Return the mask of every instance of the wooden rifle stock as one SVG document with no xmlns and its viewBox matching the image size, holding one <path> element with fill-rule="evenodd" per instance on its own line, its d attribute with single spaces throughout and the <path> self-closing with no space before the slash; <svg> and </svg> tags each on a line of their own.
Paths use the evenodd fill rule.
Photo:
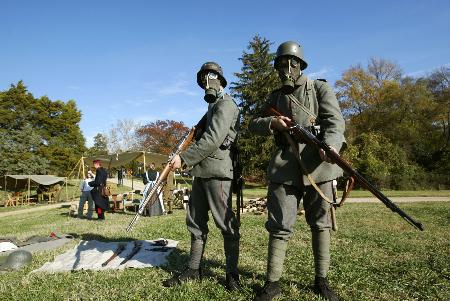
<svg viewBox="0 0 450 301">
<path fill-rule="evenodd" d="M 412 225 L 422 231 L 424 230 L 423 225 L 408 215 L 365 178 L 328 145 L 324 142 L 318 139 L 309 131 L 295 122 L 289 122 L 285 121 L 290 128 L 292 135 L 296 137 L 300 141 L 312 145 L 318 149 L 324 150 L 327 156 L 336 164 L 348 175 L 353 178 L 364 188 L 368 190 L 390 209 L 398 214 Z M 279 117 L 283 115 L 275 109 L 271 107 L 268 111 L 269 115 Z"/>
<path fill-rule="evenodd" d="M 148 204 L 152 205 L 158 198 L 158 196 L 164 186 L 170 171 L 171 171 L 171 167 L 170 163 L 173 158 L 178 155 L 187 148 L 194 137 L 196 132 L 196 127 L 193 127 L 184 137 L 176 148 L 174 152 L 170 155 L 165 166 L 156 182 L 150 191 L 147 195 L 145 199 L 140 205 L 138 210 L 136 214 L 126 229 L 127 232 L 131 231 L 134 225 L 138 220 L 141 215 L 143 214 L 144 210 Z"/>
</svg>

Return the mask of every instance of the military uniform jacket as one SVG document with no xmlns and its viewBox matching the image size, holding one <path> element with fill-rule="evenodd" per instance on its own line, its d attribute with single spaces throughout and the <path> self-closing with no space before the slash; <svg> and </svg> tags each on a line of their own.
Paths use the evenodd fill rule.
<svg viewBox="0 0 450 301">
<path fill-rule="evenodd" d="M 194 177 L 209 178 L 215 177 L 218 178 L 225 178 L 232 179 L 233 175 L 232 158 L 230 148 L 223 147 L 224 141 L 230 138 L 234 140 L 237 134 L 239 126 L 239 110 L 232 98 L 225 93 L 223 96 L 217 99 L 214 103 L 209 103 L 208 108 L 206 122 L 203 133 L 197 141 L 189 146 L 180 156 L 184 163 L 192 168 L 191 173 Z"/>
<path fill-rule="evenodd" d="M 303 164 L 307 170 L 301 170 L 292 148 L 279 132 L 270 130 L 270 124 L 273 117 L 266 117 L 266 110 L 270 107 L 274 107 L 282 114 L 302 126 L 307 127 L 311 126 L 311 116 L 307 113 L 287 95 L 283 94 L 280 90 L 275 90 L 266 102 L 262 112 L 252 120 L 249 126 L 250 131 L 260 135 L 267 135 L 274 134 L 277 147 L 268 166 L 268 180 L 271 182 L 299 186 L 302 179 L 304 185 L 310 185 L 305 173 L 310 173 L 315 182 L 319 183 L 332 180 L 342 175 L 342 171 L 337 165 L 328 163 L 321 160 L 318 150 L 313 146 L 298 142 L 298 147 Z M 316 125 L 320 125 L 320 133 L 318 138 L 339 151 L 345 144 L 344 132 L 345 123 L 334 92 L 326 82 L 319 80 L 310 80 L 304 74 L 297 81 L 293 94 L 298 101 L 317 117 Z"/>
<path fill-rule="evenodd" d="M 99 207 L 105 210 L 109 209 L 109 198 L 107 197 L 103 197 L 101 193 L 101 186 L 106 186 L 107 178 L 107 172 L 105 168 L 101 167 L 99 167 L 96 171 L 96 173 L 94 181 L 89 182 L 88 185 L 92 187 L 91 194 L 93 198 L 95 204 Z"/>
</svg>

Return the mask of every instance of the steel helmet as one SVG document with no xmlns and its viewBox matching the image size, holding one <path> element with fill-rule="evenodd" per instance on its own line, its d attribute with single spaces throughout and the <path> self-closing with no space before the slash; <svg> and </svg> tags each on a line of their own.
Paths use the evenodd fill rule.
<svg viewBox="0 0 450 301">
<path fill-rule="evenodd" d="M 204 86 L 202 82 L 202 75 L 206 73 L 212 71 L 217 74 L 218 74 L 222 87 L 225 88 L 227 84 L 227 82 L 223 75 L 223 73 L 222 69 L 219 64 L 218 64 L 214 62 L 205 62 L 201 67 L 197 74 L 197 82 L 199 86 L 204 90 Z"/>
<path fill-rule="evenodd" d="M 32 261 L 32 255 L 29 251 L 23 250 L 15 250 L 9 254 L 6 260 L 5 264 L 4 264 L 0 266 L 0 270 L 16 270 L 28 264 Z"/>
<path fill-rule="evenodd" d="M 300 69 L 302 70 L 306 69 L 308 64 L 307 63 L 304 59 L 303 51 L 301 46 L 296 42 L 292 41 L 288 41 L 279 45 L 277 49 L 275 61 L 275 68 L 277 67 L 277 63 L 278 59 L 282 56 L 291 56 L 295 57 L 300 60 L 300 65 L 301 63 Z"/>
</svg>

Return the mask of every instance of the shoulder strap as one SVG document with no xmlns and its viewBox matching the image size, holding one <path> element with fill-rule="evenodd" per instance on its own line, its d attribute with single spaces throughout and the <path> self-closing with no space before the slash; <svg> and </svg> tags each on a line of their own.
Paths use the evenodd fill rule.
<svg viewBox="0 0 450 301">
<path fill-rule="evenodd" d="M 288 97 L 297 105 L 306 113 L 311 117 L 311 119 L 315 121 L 314 123 L 316 123 L 320 122 L 320 118 L 315 115 L 312 111 L 298 100 L 293 94 L 289 94 Z"/>
<path fill-rule="evenodd" d="M 308 78 L 307 77 L 306 87 L 308 100 L 309 100 L 310 107 L 309 108 L 307 107 L 303 104 L 292 94 L 289 95 L 289 98 L 297 105 L 314 120 L 315 120 L 315 123 L 320 123 L 320 119 L 311 109 L 311 107 L 312 101 L 319 102 L 316 83 L 316 80 L 312 80 Z M 311 91 L 311 94 L 312 98 L 309 98 L 310 94 L 307 92 Z M 318 79 L 321 81 L 325 81 L 326 80 Z"/>
</svg>

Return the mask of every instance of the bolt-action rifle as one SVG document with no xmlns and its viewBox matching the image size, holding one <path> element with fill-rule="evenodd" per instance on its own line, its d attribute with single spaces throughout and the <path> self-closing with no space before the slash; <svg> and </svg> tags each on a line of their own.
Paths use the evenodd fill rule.
<svg viewBox="0 0 450 301">
<path fill-rule="evenodd" d="M 110 262 L 123 252 L 125 249 L 125 244 L 121 243 L 119 243 L 117 248 L 111 256 L 106 261 L 102 263 L 102 267 L 105 267 Z"/>
<path fill-rule="evenodd" d="M 285 121 L 290 128 L 290 133 L 299 141 L 312 145 L 318 149 L 323 149 L 330 160 L 338 165 L 346 174 L 350 176 L 350 179 L 355 180 L 364 188 L 368 190 L 390 209 L 398 214 L 409 223 L 422 231 L 424 230 L 423 225 L 408 215 L 365 178 L 347 162 L 326 143 L 318 139 L 308 130 L 293 121 L 289 122 Z M 269 115 L 274 116 L 284 116 L 275 109 L 271 107 L 268 111 Z"/>
<path fill-rule="evenodd" d="M 136 214 L 126 229 L 127 232 L 131 231 L 134 225 L 138 220 L 143 213 L 147 205 L 152 205 L 157 199 L 163 188 L 166 183 L 167 178 L 171 169 L 170 161 L 177 155 L 178 155 L 188 147 L 194 137 L 195 138 L 197 136 L 199 131 L 203 129 L 204 123 L 206 123 L 206 113 L 195 127 L 194 127 L 183 137 L 173 153 L 169 157 L 165 166 L 156 182 L 147 195 L 144 200 L 140 205 L 138 210 Z"/>
</svg>

